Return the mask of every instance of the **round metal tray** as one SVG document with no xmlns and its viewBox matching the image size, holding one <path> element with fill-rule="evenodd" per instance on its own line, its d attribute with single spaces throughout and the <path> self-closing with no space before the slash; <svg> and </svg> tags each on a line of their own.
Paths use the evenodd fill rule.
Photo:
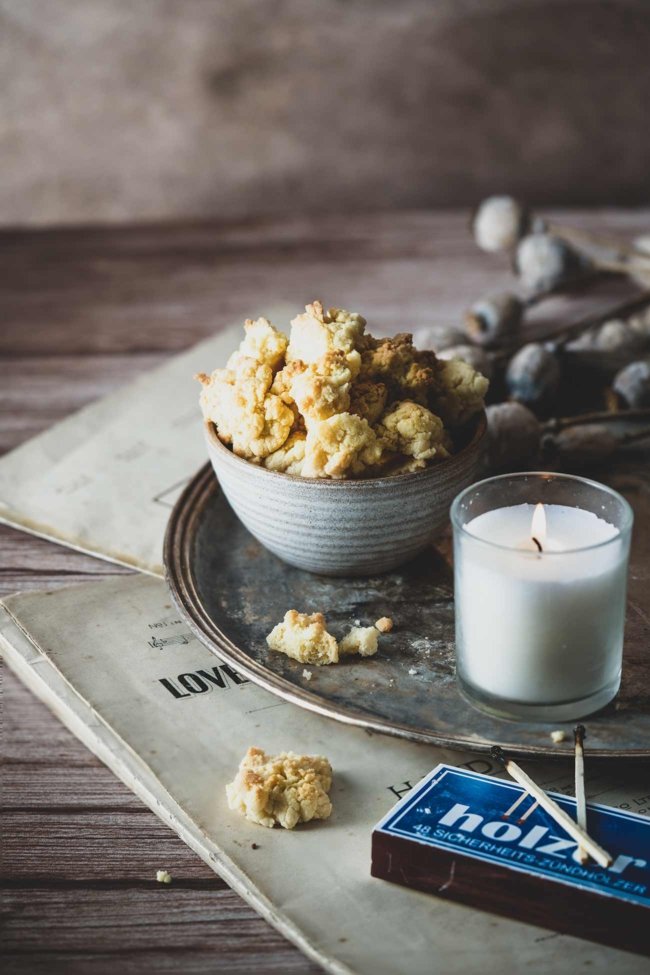
<svg viewBox="0 0 650 975">
<path fill-rule="evenodd" d="M 365 578 L 329 578 L 309 574 L 284 563 L 261 546 L 240 523 L 225 500 L 211 467 L 206 466 L 193 478 L 173 509 L 166 535 L 164 557 L 168 582 L 179 610 L 202 643 L 252 681 L 296 705 L 372 731 L 453 748 L 486 751 L 495 743 L 518 755 L 565 757 L 572 749 L 571 734 L 562 746 L 552 744 L 549 732 L 558 725 L 508 722 L 478 712 L 459 694 L 454 677 L 454 639 L 451 567 L 434 547 L 393 573 Z M 309 667 L 311 680 L 305 679 L 303 665 L 269 649 L 264 638 L 291 607 L 303 612 L 324 612 L 330 630 L 340 637 L 357 619 L 367 626 L 386 614 L 395 620 L 395 630 L 381 638 L 379 653 L 370 659 L 350 658 L 329 667 Z M 626 666 L 635 680 L 624 680 L 617 702 L 587 721 L 589 757 L 650 758 L 650 686 L 637 687 L 640 673 L 649 685 L 648 665 L 640 665 L 644 648 L 626 648 Z"/>
</svg>

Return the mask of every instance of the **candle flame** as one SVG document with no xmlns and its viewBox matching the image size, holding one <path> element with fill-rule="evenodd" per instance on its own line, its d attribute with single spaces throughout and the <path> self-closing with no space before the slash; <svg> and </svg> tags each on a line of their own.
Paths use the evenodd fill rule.
<svg viewBox="0 0 650 975">
<path fill-rule="evenodd" d="M 538 503 L 535 508 L 532 519 L 531 536 L 533 539 L 537 539 L 543 549 L 546 545 L 547 532 L 545 511 L 543 503 Z"/>
</svg>

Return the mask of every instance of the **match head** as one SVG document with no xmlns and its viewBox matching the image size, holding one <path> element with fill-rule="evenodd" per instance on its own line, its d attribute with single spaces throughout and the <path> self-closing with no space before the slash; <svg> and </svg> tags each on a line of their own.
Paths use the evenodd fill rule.
<svg viewBox="0 0 650 975">
<path fill-rule="evenodd" d="M 490 753 L 492 758 L 504 767 L 506 766 L 507 760 L 502 748 L 499 746 L 492 746 Z"/>
<path fill-rule="evenodd" d="M 583 724 L 578 724 L 574 729 L 574 739 L 576 744 L 582 744 L 586 736 L 586 730 Z"/>
</svg>

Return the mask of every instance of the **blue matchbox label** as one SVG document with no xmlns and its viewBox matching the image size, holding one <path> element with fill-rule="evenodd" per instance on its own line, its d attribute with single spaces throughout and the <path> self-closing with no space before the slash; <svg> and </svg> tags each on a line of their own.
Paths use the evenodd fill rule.
<svg viewBox="0 0 650 975">
<path fill-rule="evenodd" d="M 412 789 L 375 828 L 375 832 L 401 837 L 437 848 L 607 896 L 614 897 L 650 908 L 650 818 L 598 804 L 587 803 L 588 833 L 614 858 L 610 868 L 603 868 L 591 861 L 584 865 L 577 860 L 577 845 L 548 814 L 538 807 L 523 823 L 517 822 L 521 814 L 533 802 L 525 800 L 507 820 L 504 815 L 524 790 L 514 783 L 441 764 Z M 575 800 L 555 793 L 548 794 L 575 820 Z"/>
</svg>

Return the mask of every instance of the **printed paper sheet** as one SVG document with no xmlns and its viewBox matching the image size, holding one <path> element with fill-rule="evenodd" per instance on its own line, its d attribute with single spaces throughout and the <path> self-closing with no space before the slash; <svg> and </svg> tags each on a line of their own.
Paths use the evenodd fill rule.
<svg viewBox="0 0 650 975">
<path fill-rule="evenodd" d="M 114 393 L 80 411 L 0 459 L 0 521 L 112 561 L 162 576 L 162 542 L 169 513 L 186 482 L 207 459 L 198 404 L 199 387 L 192 375 L 223 365 L 242 338 L 242 324 L 237 323 Z M 278 307 L 268 314 L 277 326 L 285 329 L 294 310 Z"/>
<path fill-rule="evenodd" d="M 141 575 L 45 593 L 30 593 L 8 597 L 0 637 L 8 663 L 96 753 L 213 867 L 286 936 L 332 972 L 464 975 L 468 972 L 539 971 L 554 973 L 615 970 L 620 975 L 639 973 L 640 958 L 506 920 L 370 878 L 370 837 L 372 828 L 402 793 L 441 760 L 499 774 L 484 758 L 367 734 L 288 705 L 243 679 L 198 643 L 178 617 L 163 583 Z M 251 743 L 272 751 L 286 749 L 329 756 L 335 771 L 332 819 L 287 832 L 251 825 L 227 808 L 224 789 Z M 648 789 L 640 790 L 638 772 L 612 780 L 601 772 L 589 774 L 589 797 L 643 811 L 648 809 Z M 549 788 L 572 792 L 571 768 L 535 765 L 535 777 Z"/>
</svg>

